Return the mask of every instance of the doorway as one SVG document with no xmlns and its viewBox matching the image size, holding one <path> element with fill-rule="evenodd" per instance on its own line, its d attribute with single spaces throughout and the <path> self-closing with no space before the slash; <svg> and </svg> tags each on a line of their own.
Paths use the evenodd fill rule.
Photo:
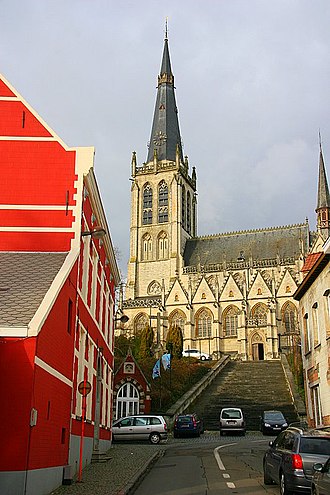
<svg viewBox="0 0 330 495">
<path fill-rule="evenodd" d="M 256 343 L 252 344 L 252 356 L 253 360 L 257 361 L 264 360 L 264 344 L 262 343 Z"/>
</svg>

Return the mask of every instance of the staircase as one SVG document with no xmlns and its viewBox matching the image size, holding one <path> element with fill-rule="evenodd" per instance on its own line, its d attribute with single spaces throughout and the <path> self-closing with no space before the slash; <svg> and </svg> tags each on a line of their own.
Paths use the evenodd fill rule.
<svg viewBox="0 0 330 495">
<path fill-rule="evenodd" d="M 210 385 L 189 408 L 194 411 L 203 418 L 205 430 L 219 430 L 219 411 L 224 407 L 236 406 L 242 408 L 248 430 L 259 430 L 259 418 L 263 410 L 279 409 L 284 415 L 289 423 L 298 421 L 286 380 L 280 361 L 252 361 L 246 362 L 230 361 Z"/>
</svg>

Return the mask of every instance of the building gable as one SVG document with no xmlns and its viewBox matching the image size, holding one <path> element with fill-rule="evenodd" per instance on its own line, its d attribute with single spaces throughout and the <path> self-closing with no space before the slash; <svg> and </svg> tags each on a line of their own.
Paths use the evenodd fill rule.
<svg viewBox="0 0 330 495">
<path fill-rule="evenodd" d="M 272 294 L 265 280 L 262 276 L 260 272 L 258 272 L 249 290 L 249 298 L 252 299 L 259 299 L 257 298 L 263 299 L 266 297 L 272 297 Z"/>
<path fill-rule="evenodd" d="M 213 302 L 215 301 L 215 297 L 213 292 L 210 286 L 204 276 L 203 276 L 196 288 L 195 293 L 192 300 L 193 304 L 208 303 Z"/>
<path fill-rule="evenodd" d="M 220 301 L 222 301 L 239 300 L 243 298 L 243 295 L 237 283 L 232 274 L 230 274 L 227 279 L 221 291 L 220 297 Z"/>
</svg>

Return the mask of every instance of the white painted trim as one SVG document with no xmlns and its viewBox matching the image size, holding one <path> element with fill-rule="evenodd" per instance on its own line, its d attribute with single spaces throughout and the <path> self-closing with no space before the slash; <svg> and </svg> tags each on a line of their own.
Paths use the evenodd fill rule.
<svg viewBox="0 0 330 495">
<path fill-rule="evenodd" d="M 27 205 L 23 204 L 1 204 L 0 206 L 0 210 L 39 210 L 43 211 L 54 210 L 59 210 L 66 211 L 67 208 L 66 205 L 35 205 L 31 204 Z M 71 204 L 68 208 L 68 210 L 73 210 L 73 206 Z"/>
<path fill-rule="evenodd" d="M 35 142 L 39 141 L 52 142 L 58 142 L 59 140 L 52 136 L 38 136 L 34 137 L 28 136 L 30 137 L 22 136 L 0 136 L 0 141 L 30 141 Z"/>
<path fill-rule="evenodd" d="M 36 365 L 37 365 L 47 372 L 67 385 L 71 387 L 73 386 L 73 382 L 54 368 L 36 356 L 34 361 Z"/>
<path fill-rule="evenodd" d="M 28 335 L 28 327 L 26 326 L 24 327 L 0 327 L 0 337 L 6 337 L 10 338 L 13 337 L 27 337 Z"/>
<path fill-rule="evenodd" d="M 0 101 L 17 101 L 18 99 L 18 97 L 16 96 L 1 96 L 0 99 Z"/>
<path fill-rule="evenodd" d="M 72 228 L 62 228 L 58 227 L 54 228 L 48 227 L 0 227 L 0 231 L 3 232 L 37 232 L 41 233 L 46 232 L 61 233 L 65 233 L 74 232 Z"/>
</svg>

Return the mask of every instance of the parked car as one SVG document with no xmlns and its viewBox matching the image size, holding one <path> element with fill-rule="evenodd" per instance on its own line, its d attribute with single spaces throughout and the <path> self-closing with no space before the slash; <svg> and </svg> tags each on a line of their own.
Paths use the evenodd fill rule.
<svg viewBox="0 0 330 495">
<path fill-rule="evenodd" d="M 274 442 L 269 442 L 269 450 L 265 453 L 263 461 L 264 479 L 264 484 L 268 485 L 274 482 L 280 485 L 280 491 L 281 495 L 285 495 L 292 492 L 303 493 L 311 493 L 312 477 L 314 473 L 313 467 L 315 463 L 326 463 L 330 454 L 330 432 L 320 429 L 303 429 L 299 427 L 290 426 L 278 435 Z"/>
<path fill-rule="evenodd" d="M 260 430 L 264 435 L 268 433 L 277 434 L 279 433 L 288 427 L 287 421 L 282 413 L 282 412 L 274 410 L 269 410 L 267 411 L 263 411 L 262 415 L 260 418 Z"/>
<path fill-rule="evenodd" d="M 206 353 L 202 352 L 197 349 L 187 349 L 182 352 L 182 356 L 185 357 L 193 357 L 202 360 L 210 360 L 212 359 L 210 355 Z"/>
<path fill-rule="evenodd" d="M 232 407 L 230 408 L 223 408 L 220 413 L 220 422 L 219 426 L 220 432 L 220 436 L 228 432 L 232 432 L 242 434 L 240 435 L 245 435 L 246 429 L 245 422 L 242 410 L 239 408 Z"/>
<path fill-rule="evenodd" d="M 312 481 L 312 487 L 311 491 L 312 495 L 330 495 L 330 456 L 328 460 L 325 464 L 319 463 L 315 463 L 313 467 L 314 469 L 314 475 Z"/>
<path fill-rule="evenodd" d="M 178 438 L 180 436 L 187 436 L 189 435 L 200 436 L 200 434 L 204 432 L 203 422 L 195 412 L 191 414 L 185 414 L 176 416 L 174 423 L 173 430 L 173 434 L 174 438 Z"/>
<path fill-rule="evenodd" d="M 127 416 L 119 419 L 114 422 L 112 427 L 113 441 L 126 440 L 130 441 L 135 440 L 148 440 L 153 444 L 158 444 L 162 440 L 166 440 L 168 435 L 167 425 L 163 416 L 151 415 L 138 415 L 134 416 Z"/>
</svg>

